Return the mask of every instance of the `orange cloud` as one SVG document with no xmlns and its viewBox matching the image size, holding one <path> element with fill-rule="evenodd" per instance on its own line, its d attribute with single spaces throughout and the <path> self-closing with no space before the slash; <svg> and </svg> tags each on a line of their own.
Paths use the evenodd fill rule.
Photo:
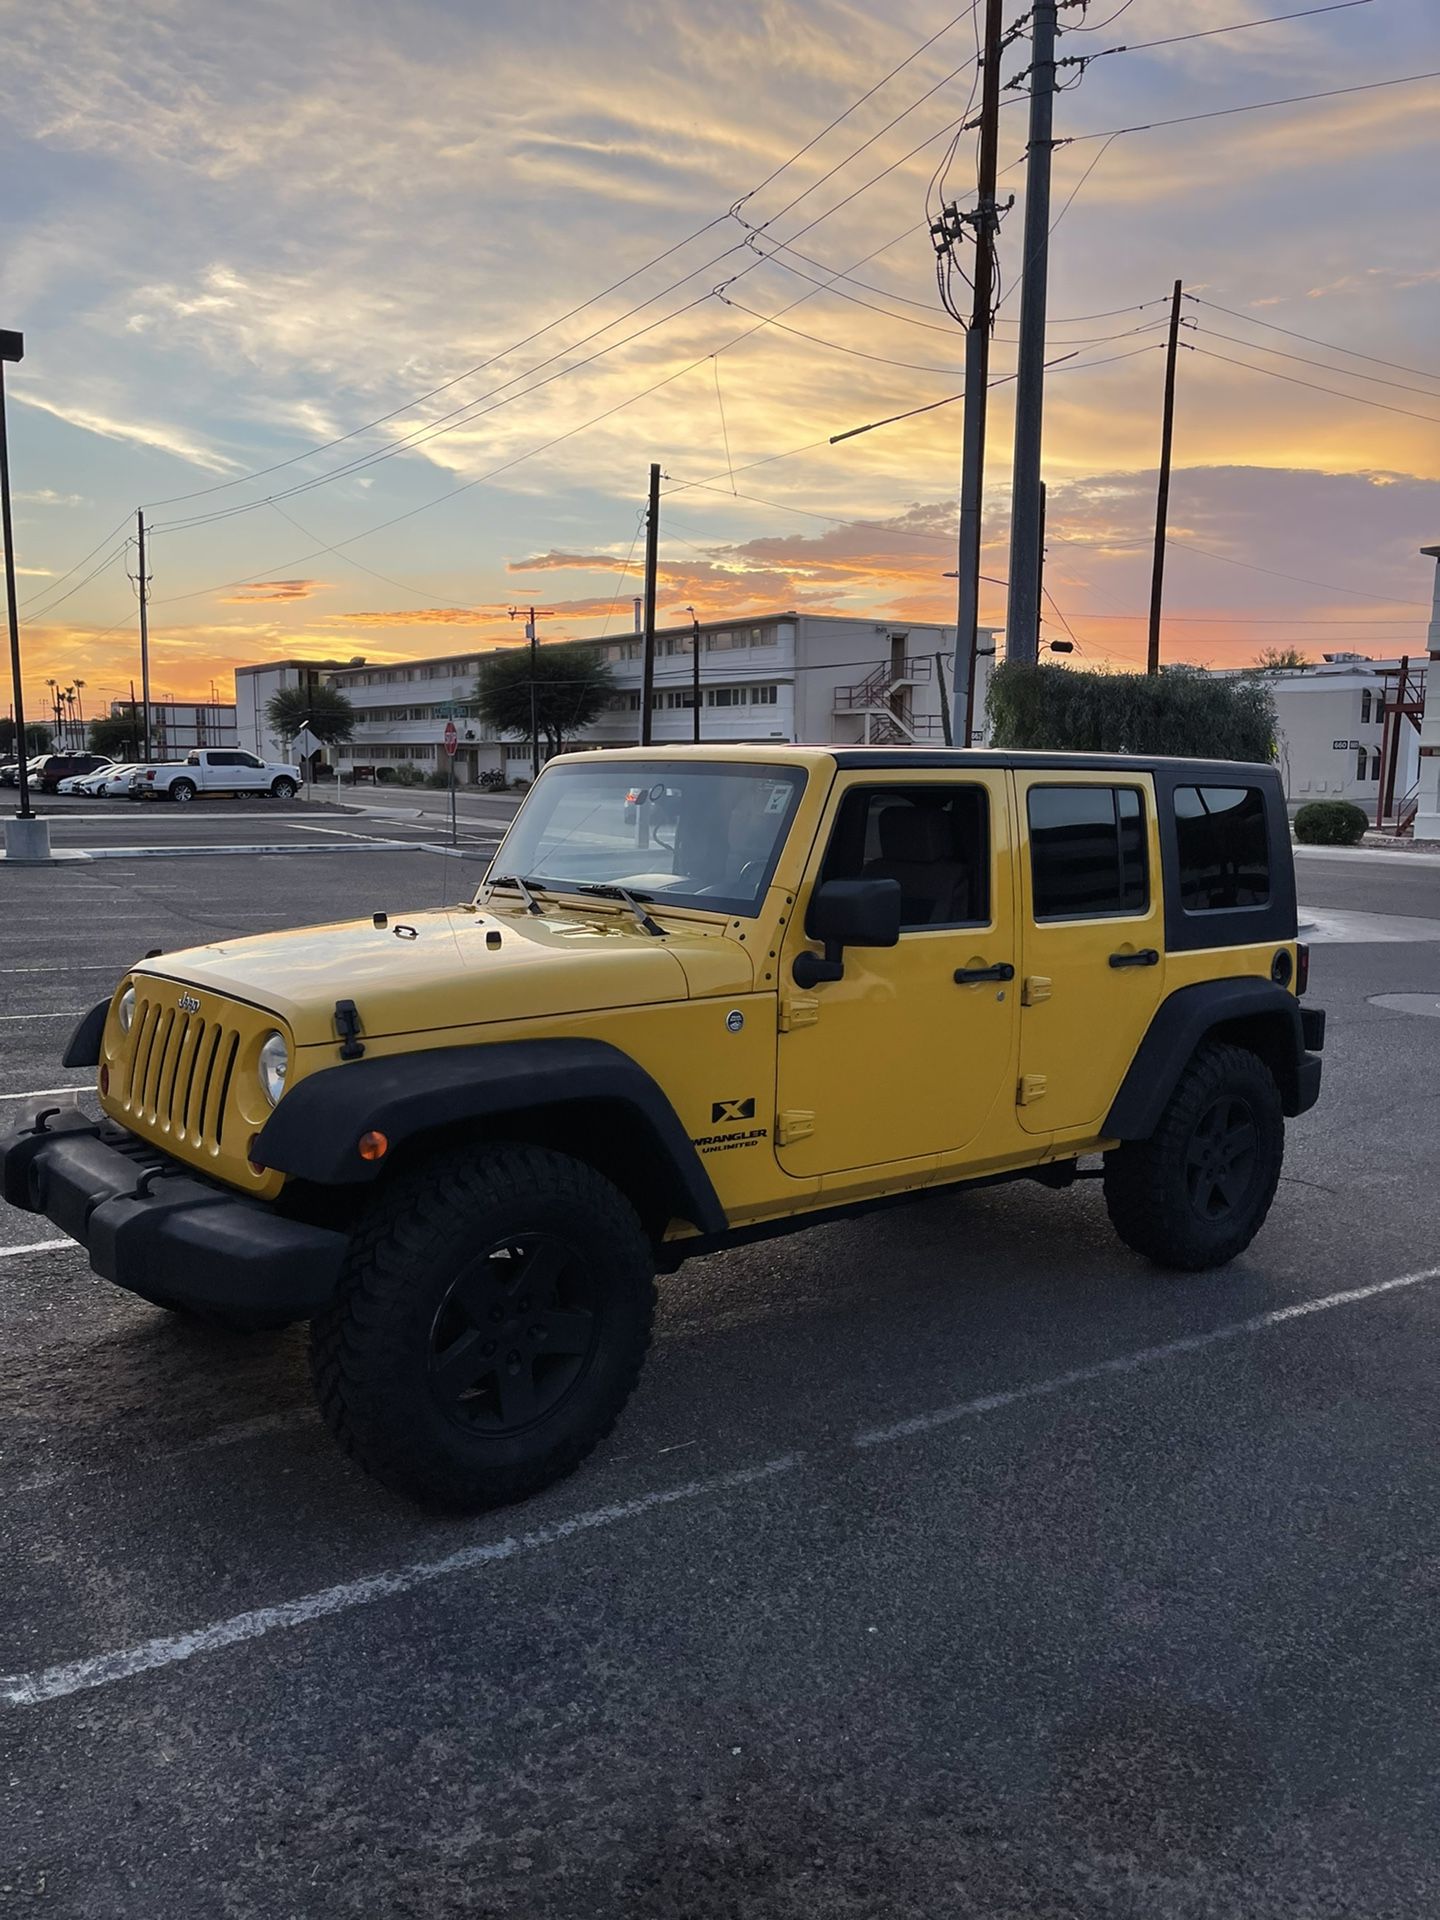
<svg viewBox="0 0 1440 1920">
<path fill-rule="evenodd" d="M 253 582 L 240 587 L 235 592 L 224 597 L 226 604 L 249 604 L 267 601 L 300 601 L 310 598 L 317 592 L 327 589 L 330 583 L 305 578 Z"/>
</svg>

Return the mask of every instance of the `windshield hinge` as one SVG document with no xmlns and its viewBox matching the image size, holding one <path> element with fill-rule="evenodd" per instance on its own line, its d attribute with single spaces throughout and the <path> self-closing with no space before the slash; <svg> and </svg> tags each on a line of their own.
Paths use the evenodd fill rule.
<svg viewBox="0 0 1440 1920">
<path fill-rule="evenodd" d="M 781 1032 L 787 1032 L 799 1028 L 815 1025 L 818 1021 L 820 1006 L 817 998 L 800 996 L 793 996 L 780 1002 L 779 1027 Z"/>
<path fill-rule="evenodd" d="M 779 1145 L 786 1146 L 811 1136 L 814 1132 L 815 1114 L 813 1110 L 788 1110 L 780 1113 L 777 1118 L 777 1140 Z"/>
</svg>

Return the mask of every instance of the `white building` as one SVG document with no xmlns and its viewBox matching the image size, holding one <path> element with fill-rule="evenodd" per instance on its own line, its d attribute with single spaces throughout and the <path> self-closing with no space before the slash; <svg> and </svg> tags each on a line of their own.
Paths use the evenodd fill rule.
<svg viewBox="0 0 1440 1920">
<path fill-rule="evenodd" d="M 229 742 L 267 761 L 288 760 L 290 743 L 272 734 L 266 714 L 268 702 L 277 692 L 291 687 L 311 688 L 326 683 L 341 663 L 336 661 L 284 660 L 235 668 L 237 738 Z M 352 666 L 363 665 L 363 661 L 353 661 Z"/>
<path fill-rule="evenodd" d="M 1414 834 L 1416 839 L 1440 840 L 1440 700 L 1436 700 L 1436 710 L 1425 715 L 1420 739 Z M 1433 584 L 1432 608 L 1427 641 L 1429 658 L 1440 677 L 1440 546 L 1428 546 L 1420 551 L 1436 562 Z"/>
<path fill-rule="evenodd" d="M 701 741 L 943 745 L 953 680 L 954 627 L 790 611 L 700 623 Z M 657 744 L 691 741 L 694 730 L 694 628 L 689 623 L 657 631 L 651 736 Z M 638 737 L 643 672 L 643 639 L 631 634 L 603 644 L 621 694 L 615 706 L 586 732 L 585 745 L 633 745 Z M 984 695 L 994 648 L 993 632 L 982 628 L 975 717 L 975 743 L 984 739 Z"/>
<path fill-rule="evenodd" d="M 157 761 L 172 759 L 200 747 L 232 748 L 239 745 L 236 706 L 226 703 L 187 703 L 168 700 L 151 700 L 149 711 L 150 756 Z M 110 714 L 112 719 L 139 719 L 144 703 L 117 699 L 111 701 Z"/>
<path fill-rule="evenodd" d="M 949 703 L 955 630 L 948 626 L 783 612 L 700 623 L 701 741 L 750 742 L 944 743 L 941 679 Z M 472 696 L 482 657 L 478 652 L 388 664 L 287 661 L 236 669 L 241 744 L 268 758 L 281 747 L 265 732 L 265 704 L 279 686 L 325 682 L 346 694 L 358 711 L 354 737 L 327 756 L 344 772 L 361 767 L 428 774 L 444 769 L 443 733 L 449 720 L 459 732 L 456 781 L 470 784 L 492 769 L 512 778 L 530 773 L 531 749 L 528 739 L 498 738 L 479 720 Z M 693 735 L 694 685 L 693 626 L 689 623 L 657 632 L 651 734 L 656 744 L 689 742 Z M 586 747 L 629 746 L 639 742 L 644 641 L 629 634 L 595 639 L 611 668 L 617 688 L 611 707 L 567 744 Z M 984 743 L 984 697 L 994 646 L 993 632 L 982 630 L 975 710 L 975 743 Z"/>
<path fill-rule="evenodd" d="M 1402 688 L 1400 660 L 1377 660 L 1350 653 L 1329 653 L 1317 665 L 1279 671 L 1269 676 L 1276 709 L 1279 770 L 1292 813 L 1310 800 L 1341 798 L 1363 807 L 1374 824 L 1381 806 L 1383 771 L 1388 821 L 1403 823 L 1414 802 L 1419 769 L 1420 736 L 1413 722 L 1396 708 L 1423 699 L 1424 669 L 1410 669 Z M 1395 762 L 1393 779 L 1385 762 L 1386 712 L 1392 713 L 1388 733 Z"/>
</svg>

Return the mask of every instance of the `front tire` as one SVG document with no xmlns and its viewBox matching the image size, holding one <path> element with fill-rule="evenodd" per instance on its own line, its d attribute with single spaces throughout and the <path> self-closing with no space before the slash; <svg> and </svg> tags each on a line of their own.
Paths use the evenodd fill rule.
<svg viewBox="0 0 1440 1920">
<path fill-rule="evenodd" d="M 174 782 L 170 789 L 170 794 L 173 801 L 180 804 L 188 804 L 195 799 L 197 790 L 194 783 L 187 779 L 182 779 Z"/>
<path fill-rule="evenodd" d="M 1268 1068 L 1255 1054 L 1230 1044 L 1202 1043 L 1182 1075 L 1150 1139 L 1125 1143 L 1105 1156 L 1104 1191 L 1111 1222 L 1125 1244 L 1166 1268 L 1197 1271 L 1224 1265 L 1245 1250 L 1263 1225 L 1274 1196 L 1283 1160 L 1284 1124 L 1279 1092 Z"/>
<path fill-rule="evenodd" d="M 653 1248 L 632 1206 L 612 1184 L 583 1162 L 547 1149 L 502 1144 L 440 1155 L 400 1174 L 378 1194 L 354 1238 L 334 1303 L 312 1323 L 311 1368 L 322 1413 L 341 1447 L 382 1483 L 435 1509 L 470 1513 L 523 1499 L 573 1471 L 613 1427 L 636 1382 L 651 1333 L 655 1297 Z"/>
<path fill-rule="evenodd" d="M 298 789 L 295 782 L 284 776 L 274 781 L 270 790 L 272 796 L 280 800 L 288 800 L 294 797 Z"/>
</svg>

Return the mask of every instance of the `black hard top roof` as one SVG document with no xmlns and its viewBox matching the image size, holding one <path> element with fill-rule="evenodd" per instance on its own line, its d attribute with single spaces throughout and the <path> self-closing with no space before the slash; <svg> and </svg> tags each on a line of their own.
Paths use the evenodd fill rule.
<svg viewBox="0 0 1440 1920">
<path fill-rule="evenodd" d="M 961 748 L 927 749 L 884 747 L 832 748 L 834 762 L 842 769 L 884 771 L 955 770 L 980 767 L 1025 770 L 1053 770 L 1131 774 L 1153 770 L 1187 781 L 1222 779 L 1229 784 L 1242 777 L 1253 783 L 1257 778 L 1278 778 L 1274 764 L 1188 757 Z"/>
</svg>

